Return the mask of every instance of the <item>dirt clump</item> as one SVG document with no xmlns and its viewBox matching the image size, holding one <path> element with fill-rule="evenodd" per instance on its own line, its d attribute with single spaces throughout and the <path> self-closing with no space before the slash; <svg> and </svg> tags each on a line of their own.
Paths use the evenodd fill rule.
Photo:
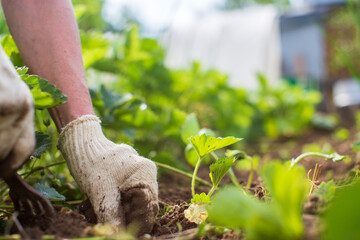
<svg viewBox="0 0 360 240">
<path fill-rule="evenodd" d="M 54 217 L 42 216 L 34 216 L 26 214 L 20 213 L 18 218 L 20 223 L 24 228 L 25 233 L 32 239 L 41 239 L 41 235 L 52 235 L 63 238 L 73 238 L 81 236 L 86 236 L 87 233 L 88 223 L 83 215 L 81 215 L 76 211 L 63 207 L 55 206 L 56 213 Z"/>
<path fill-rule="evenodd" d="M 188 205 L 186 202 L 181 203 L 181 204 L 169 207 L 169 210 L 166 212 L 161 216 L 156 219 L 153 230 L 151 235 L 154 236 L 158 236 L 175 233 L 178 232 L 193 228 L 195 228 L 198 226 L 196 224 L 189 221 L 185 218 L 184 211 L 187 209 Z M 164 206 L 160 206 L 160 208 L 164 208 Z"/>
</svg>

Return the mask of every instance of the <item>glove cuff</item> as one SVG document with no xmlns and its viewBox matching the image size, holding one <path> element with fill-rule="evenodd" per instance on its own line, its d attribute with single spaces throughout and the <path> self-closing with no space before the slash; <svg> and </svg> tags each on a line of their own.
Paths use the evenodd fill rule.
<svg viewBox="0 0 360 240">
<path fill-rule="evenodd" d="M 62 153 L 66 159 L 71 161 L 72 157 L 80 154 L 85 155 L 90 152 L 92 152 L 99 149 L 112 147 L 114 144 L 105 137 L 102 131 L 100 119 L 94 115 L 84 115 L 73 121 L 67 124 L 62 130 L 59 136 L 57 147 Z M 86 159 L 86 156 L 81 156 L 85 159 Z"/>
</svg>

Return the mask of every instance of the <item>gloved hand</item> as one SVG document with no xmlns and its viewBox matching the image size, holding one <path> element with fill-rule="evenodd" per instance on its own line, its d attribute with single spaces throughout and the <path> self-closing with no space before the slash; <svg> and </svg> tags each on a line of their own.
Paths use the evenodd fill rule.
<svg viewBox="0 0 360 240">
<path fill-rule="evenodd" d="M 156 167 L 154 163 L 148 159 L 142 157 L 130 146 L 123 144 L 116 144 L 107 139 L 103 134 L 99 119 L 93 115 L 85 115 L 69 123 L 61 132 L 58 143 L 58 147 L 66 160 L 70 171 L 75 180 L 83 192 L 89 199 L 94 209 L 98 222 L 106 222 L 115 226 L 126 225 L 133 222 L 139 225 L 140 234 L 148 233 L 151 231 L 158 209 L 158 188 L 156 178 Z"/>
<path fill-rule="evenodd" d="M 24 162 L 29 158 L 33 151 L 35 146 L 34 125 L 34 112 L 33 99 L 30 91 L 28 87 L 20 78 L 16 72 L 14 67 L 0 46 L 0 177 L 5 178 L 21 167 Z"/>
</svg>

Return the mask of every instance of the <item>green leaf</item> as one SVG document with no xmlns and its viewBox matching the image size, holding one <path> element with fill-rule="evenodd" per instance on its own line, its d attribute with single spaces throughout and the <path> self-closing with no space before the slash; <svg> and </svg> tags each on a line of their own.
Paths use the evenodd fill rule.
<svg viewBox="0 0 360 240">
<path fill-rule="evenodd" d="M 206 195 L 208 194 L 202 193 L 200 194 L 195 194 L 195 195 L 191 200 L 191 204 L 196 203 L 202 203 L 211 204 L 210 196 Z"/>
<path fill-rule="evenodd" d="M 208 210 L 209 216 L 208 220 L 216 225 L 233 228 L 241 228 L 245 230 L 246 239 L 253 240 L 271 240 L 275 239 L 280 240 L 297 239 L 301 239 L 304 229 L 302 219 L 302 208 L 308 188 L 308 185 L 304 169 L 298 166 L 294 168 L 289 169 L 287 164 L 283 164 L 279 162 L 271 162 L 264 165 L 260 174 L 272 198 L 270 202 L 265 203 L 234 187 L 222 189 L 216 193 Z"/>
<path fill-rule="evenodd" d="M 187 162 L 192 166 L 195 167 L 198 160 L 198 156 L 195 150 L 194 150 L 193 146 L 194 145 L 188 144 L 185 149 L 185 154 Z"/>
<path fill-rule="evenodd" d="M 54 85 L 49 83 L 47 80 L 43 79 L 38 76 L 34 75 L 27 75 L 28 68 L 24 67 L 20 67 L 22 68 L 17 68 L 17 72 L 29 87 L 34 99 L 35 109 L 44 109 L 54 107 L 62 104 L 67 101 L 67 96 L 63 94 L 61 90 L 57 89 Z"/>
<path fill-rule="evenodd" d="M 225 157 L 218 159 L 216 162 L 210 165 L 210 173 L 209 175 L 214 186 L 217 186 L 220 182 L 221 180 L 235 162 L 235 158 L 233 157 Z"/>
<path fill-rule="evenodd" d="M 322 181 L 318 189 L 317 189 L 313 192 L 322 199 L 326 201 L 329 201 L 334 197 L 336 189 L 335 185 L 333 181 L 333 180 L 330 181 L 326 183 Z"/>
<path fill-rule="evenodd" d="M 56 191 L 56 189 L 45 184 L 40 183 L 36 183 L 35 187 L 33 187 L 37 190 L 47 198 L 50 199 L 56 200 L 60 200 L 64 201 L 66 200 L 65 196 L 62 195 Z"/>
<path fill-rule="evenodd" d="M 11 35 L 5 35 L 2 40 L 1 43 L 2 46 L 5 52 L 8 56 L 12 62 L 14 66 L 23 66 L 24 64 L 22 60 L 17 47 Z"/>
<path fill-rule="evenodd" d="M 258 212 L 267 215 L 270 210 L 267 205 L 255 198 L 239 190 L 235 187 L 225 187 L 217 192 L 214 197 L 211 204 L 208 209 L 209 217 L 209 221 L 215 225 L 227 227 L 235 229 L 238 228 L 243 228 L 251 224 L 258 214 Z"/>
<path fill-rule="evenodd" d="M 202 157 L 213 151 L 230 145 L 242 140 L 243 139 L 233 137 L 229 137 L 221 138 L 220 137 L 216 138 L 205 134 L 200 135 L 202 136 L 196 136 L 190 137 L 190 141 L 193 145 L 196 151 L 200 157 Z"/>
<path fill-rule="evenodd" d="M 285 228 L 294 235 L 300 236 L 304 229 L 302 219 L 302 206 L 309 188 L 304 168 L 296 165 L 289 169 L 288 164 L 283 164 L 279 162 L 269 162 L 264 165 L 261 172 L 261 176 L 267 189 L 272 197 L 272 203 L 278 210 Z"/>
<path fill-rule="evenodd" d="M 325 230 L 323 232 L 325 240 L 336 240 L 340 239 L 353 240 L 358 240 L 360 235 L 359 221 L 360 211 L 360 182 L 358 181 L 351 186 L 340 189 L 337 190 L 333 199 L 324 215 Z"/>
<path fill-rule="evenodd" d="M 183 125 L 180 130 L 181 137 L 184 143 L 189 143 L 189 138 L 198 134 L 200 130 L 199 124 L 195 114 L 193 113 L 188 115 L 187 115 L 186 119 Z"/>
<path fill-rule="evenodd" d="M 37 158 L 40 158 L 42 153 L 43 153 L 48 149 L 50 148 L 51 144 L 51 140 L 48 135 L 45 134 L 41 132 L 35 132 L 36 140 L 36 145 L 35 150 L 33 156 Z"/>
</svg>

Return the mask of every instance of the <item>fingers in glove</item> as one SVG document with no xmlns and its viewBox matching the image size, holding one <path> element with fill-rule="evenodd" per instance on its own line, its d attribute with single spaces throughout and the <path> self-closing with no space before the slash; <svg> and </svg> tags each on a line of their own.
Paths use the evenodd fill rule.
<svg viewBox="0 0 360 240">
<path fill-rule="evenodd" d="M 132 188 L 126 191 L 122 192 L 122 203 L 125 215 L 125 219 L 126 225 L 133 224 L 137 225 L 139 230 L 138 235 L 140 236 L 151 232 L 156 216 L 158 212 L 158 206 L 157 199 L 151 199 L 152 194 L 150 194 L 150 190 L 144 187 L 138 187 L 136 188 Z"/>
</svg>

